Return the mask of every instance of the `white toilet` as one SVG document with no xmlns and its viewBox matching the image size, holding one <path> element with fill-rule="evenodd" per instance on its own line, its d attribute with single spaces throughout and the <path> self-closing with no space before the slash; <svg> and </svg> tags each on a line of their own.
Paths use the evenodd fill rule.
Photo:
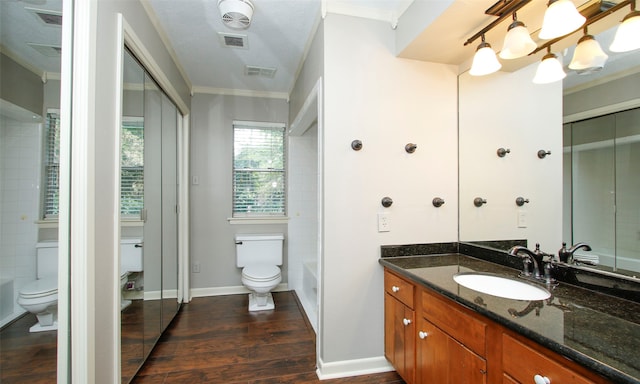
<svg viewBox="0 0 640 384">
<path fill-rule="evenodd" d="M 36 243 L 36 280 L 27 284 L 20 289 L 17 301 L 24 309 L 36 315 L 38 322 L 30 328 L 30 332 L 40 332 L 57 330 L 58 273 L 58 242 L 51 241 Z M 131 272 L 142 272 L 142 256 L 141 239 L 121 239 L 121 259 L 120 278 L 121 292 Z M 121 310 L 132 302 L 121 298 Z"/>
<path fill-rule="evenodd" d="M 237 266 L 242 268 L 242 282 L 245 287 L 252 291 L 249 295 L 249 311 L 256 311 L 271 310 L 275 308 L 274 302 L 271 292 L 282 280 L 281 271 L 279 267 L 283 261 L 283 244 L 284 236 L 281 234 L 270 234 L 266 235 L 236 235 L 235 239 Z"/>
<path fill-rule="evenodd" d="M 23 308 L 37 316 L 38 322 L 30 328 L 30 332 L 39 332 L 57 330 L 57 311 L 58 289 L 58 279 L 57 275 L 58 267 L 58 242 L 42 242 L 36 244 L 36 276 L 37 280 L 27 284 L 20 289 L 17 301 Z"/>
</svg>

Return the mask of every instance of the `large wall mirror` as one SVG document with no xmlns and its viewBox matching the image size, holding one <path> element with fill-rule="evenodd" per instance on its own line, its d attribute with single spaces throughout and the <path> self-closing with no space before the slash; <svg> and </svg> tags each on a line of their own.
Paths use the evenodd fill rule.
<svg viewBox="0 0 640 384">
<path fill-rule="evenodd" d="M 65 367 L 66 356 L 58 356 L 57 351 L 66 351 L 66 346 L 57 343 L 68 343 L 66 328 L 58 329 L 58 317 L 68 319 L 67 306 L 59 304 L 67 290 L 58 287 L 68 281 L 68 272 L 58 267 L 58 259 L 69 255 L 59 255 L 58 240 L 58 219 L 60 211 L 60 159 L 66 155 L 60 149 L 61 127 L 61 69 L 63 5 L 62 0 L 43 1 L 0 1 L 0 341 L 0 382 L 50 382 L 65 382 L 66 372 L 57 372 L 58 360 Z M 35 315 L 38 299 L 47 305 L 40 317 Z"/>
<path fill-rule="evenodd" d="M 543 251 L 556 254 L 564 241 L 569 245 L 584 241 L 594 249 L 590 252 L 580 251 L 576 253 L 586 262 L 598 263 L 593 268 L 628 275 L 636 275 L 640 270 L 640 174 L 639 170 L 640 106 L 640 50 L 623 53 L 613 53 L 608 50 L 616 28 L 595 36 L 610 57 L 603 69 L 593 73 L 578 74 L 566 68 L 572 56 L 572 48 L 564 52 L 564 63 L 568 74 L 563 83 L 532 85 L 531 80 L 537 63 L 513 73 L 491 75 L 484 78 L 474 78 L 467 73 L 460 75 L 460 222 L 460 241 L 527 240 L 530 249 L 539 242 Z M 470 198 L 476 195 L 480 197 L 490 196 L 484 206 L 474 207 Z M 503 157 L 496 155 L 499 147 L 511 150 Z M 515 201 L 518 196 L 529 201 L 519 207 Z M 540 149 L 551 153 L 543 158 L 535 156 Z"/>
<path fill-rule="evenodd" d="M 122 225 L 121 272 L 122 299 L 121 326 L 121 352 L 122 382 L 129 382 L 147 357 L 162 333 L 179 310 L 178 289 L 178 220 L 177 205 L 178 187 L 177 166 L 178 162 L 177 151 L 178 120 L 180 116 L 176 107 L 131 52 L 126 49 L 123 61 L 123 112 L 121 134 L 121 215 Z"/>
</svg>

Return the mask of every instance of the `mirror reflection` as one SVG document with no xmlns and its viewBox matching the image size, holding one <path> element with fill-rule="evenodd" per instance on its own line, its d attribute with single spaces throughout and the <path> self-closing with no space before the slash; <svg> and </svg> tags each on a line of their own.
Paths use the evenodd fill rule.
<svg viewBox="0 0 640 384">
<path fill-rule="evenodd" d="M 126 50 L 123 65 L 123 112 L 121 132 L 121 285 L 122 289 L 121 346 L 122 382 L 129 382 L 133 377 L 179 309 L 180 303 L 178 288 L 178 232 L 177 201 L 178 191 L 177 156 L 178 112 L 175 106 L 131 52 Z"/>
<path fill-rule="evenodd" d="M 7 1 L 0 1 L 0 255 L 0 382 L 55 382 L 57 373 L 58 257 L 58 232 L 57 228 L 60 146 L 60 69 L 62 6 L 61 1 L 53 0 L 41 4 Z"/>
<path fill-rule="evenodd" d="M 596 71 L 573 71 L 568 67 L 573 55 L 573 48 L 564 51 L 560 57 L 567 75 L 563 82 L 532 86 L 531 79 L 537 63 L 513 73 L 499 73 L 483 78 L 474 78 L 465 73 L 460 76 L 460 241 L 480 242 L 486 245 L 495 240 L 526 240 L 531 250 L 539 242 L 543 251 L 556 254 L 565 241 L 568 247 L 579 242 L 590 244 L 592 251 L 578 250 L 575 255 L 581 265 L 634 276 L 640 269 L 640 247 L 638 201 L 640 182 L 635 156 L 640 123 L 640 95 L 638 88 L 640 77 L 640 49 L 624 53 L 615 53 L 608 50 L 615 32 L 614 28 L 595 36 L 609 57 L 603 68 Z M 480 208 L 469 207 L 475 195 L 484 197 L 488 202 Z M 496 150 L 501 147 L 511 149 L 503 158 L 496 155 Z M 530 200 L 522 206 L 513 203 L 518 195 Z M 545 158 L 537 159 L 534 154 L 541 149 L 550 153 Z M 479 93 L 493 101 L 486 105 L 477 97 Z M 471 106 L 472 95 L 480 106 Z M 473 152 L 483 144 L 486 148 Z"/>
</svg>

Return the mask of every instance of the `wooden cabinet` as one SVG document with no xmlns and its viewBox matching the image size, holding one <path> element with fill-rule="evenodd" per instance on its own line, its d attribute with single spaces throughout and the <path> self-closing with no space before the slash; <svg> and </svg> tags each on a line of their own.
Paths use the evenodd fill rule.
<svg viewBox="0 0 640 384">
<path fill-rule="evenodd" d="M 491 383 L 514 384 L 533 384 L 536 375 L 549 378 L 551 383 L 572 384 L 605 384 L 611 382 L 580 365 L 508 329 L 430 289 L 417 285 L 385 268 L 385 356 L 394 366 L 407 384 L 482 384 Z"/>
<path fill-rule="evenodd" d="M 408 384 L 414 383 L 415 367 L 415 325 L 414 294 L 415 288 L 413 284 L 389 272 L 385 272 L 385 357 L 393 364 L 397 371 Z"/>
<path fill-rule="evenodd" d="M 487 368 L 485 360 L 426 319 L 421 317 L 418 322 L 418 340 L 416 346 L 417 351 L 416 378 L 417 383 L 485 384 L 487 380 L 486 373 Z"/>
<path fill-rule="evenodd" d="M 534 383 L 534 376 L 547 377 L 551 383 L 574 384 L 582 384 L 607 383 L 603 379 L 596 377 L 594 381 L 576 372 L 577 367 L 573 369 L 567 366 L 569 362 L 561 356 L 556 356 L 555 360 L 535 350 L 531 347 L 511 336 L 507 334 L 503 334 L 502 339 L 502 345 L 503 351 L 502 364 L 504 375 L 503 383 L 518 383 L 525 384 Z"/>
</svg>

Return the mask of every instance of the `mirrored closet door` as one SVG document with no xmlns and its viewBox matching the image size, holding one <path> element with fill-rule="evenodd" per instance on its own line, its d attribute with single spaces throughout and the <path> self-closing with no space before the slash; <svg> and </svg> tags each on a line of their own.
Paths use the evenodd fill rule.
<svg viewBox="0 0 640 384">
<path fill-rule="evenodd" d="M 178 277 L 178 212 L 177 141 L 179 112 L 176 107 L 133 55 L 127 49 L 124 60 L 123 115 L 123 125 L 121 133 L 122 177 L 121 189 L 123 205 L 121 212 L 123 226 L 121 232 L 122 241 L 121 266 L 130 266 L 128 271 L 124 271 L 122 280 L 123 298 L 121 318 L 121 349 L 122 383 L 129 382 L 147 357 L 163 332 L 179 310 Z M 141 268 L 136 267 L 137 263 L 127 259 L 131 254 L 141 259 Z"/>
</svg>

